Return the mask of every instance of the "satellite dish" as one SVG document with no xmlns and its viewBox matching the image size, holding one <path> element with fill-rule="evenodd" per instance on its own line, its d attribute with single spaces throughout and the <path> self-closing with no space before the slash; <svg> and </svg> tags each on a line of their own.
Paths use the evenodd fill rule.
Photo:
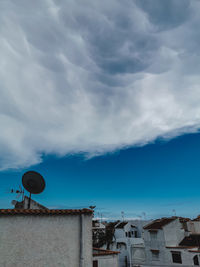
<svg viewBox="0 0 200 267">
<path fill-rule="evenodd" d="M 45 188 L 45 181 L 43 177 L 38 173 L 34 171 L 29 171 L 25 173 L 24 174 L 22 177 L 22 183 L 25 189 L 32 194 L 38 194 L 42 192 Z"/>
</svg>

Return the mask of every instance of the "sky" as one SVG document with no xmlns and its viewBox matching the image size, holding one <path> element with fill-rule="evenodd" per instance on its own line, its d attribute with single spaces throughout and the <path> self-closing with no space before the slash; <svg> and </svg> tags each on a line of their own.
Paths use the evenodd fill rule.
<svg viewBox="0 0 200 267">
<path fill-rule="evenodd" d="M 0 178 L 2 183 L 0 205 L 7 208 L 10 204 L 9 188 L 20 184 L 21 175 L 27 170 L 35 170 L 41 172 L 45 178 L 47 185 L 45 193 L 34 197 L 49 207 L 79 207 L 93 204 L 97 206 L 96 212 L 106 218 L 117 218 L 124 210 L 126 218 L 141 217 L 147 218 L 176 214 L 194 216 L 199 213 L 198 206 L 199 197 L 198 192 L 198 154 L 200 119 L 200 53 L 199 48 L 200 0 L 133 0 L 87 1 L 75 0 L 61 1 L 47 0 L 30 2 L 25 0 L 1 0 L 0 5 L 0 143 Z"/>
</svg>

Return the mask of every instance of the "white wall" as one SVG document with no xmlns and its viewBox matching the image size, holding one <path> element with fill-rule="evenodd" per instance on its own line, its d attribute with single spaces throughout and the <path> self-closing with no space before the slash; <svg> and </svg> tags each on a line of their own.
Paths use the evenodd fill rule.
<svg viewBox="0 0 200 267">
<path fill-rule="evenodd" d="M 4 267 L 55 267 L 59 266 L 66 267 L 79 267 L 80 237 L 80 215 L 35 215 L 0 215 L 0 266 Z M 92 215 L 84 215 L 84 220 L 83 224 L 84 228 L 84 255 L 85 261 L 84 267 L 92 267 Z"/>
<path fill-rule="evenodd" d="M 179 219 L 177 219 L 168 224 L 163 227 L 165 239 L 165 242 L 166 246 L 176 246 L 182 241 L 185 236 L 185 230 L 184 230 L 182 225 L 179 221 Z"/>
<path fill-rule="evenodd" d="M 118 255 L 107 255 L 103 256 L 97 256 L 93 257 L 93 260 L 98 260 L 98 267 L 118 267 Z"/>
<path fill-rule="evenodd" d="M 198 233 L 199 235 L 200 231 L 200 221 L 193 221 L 191 222 L 190 220 L 188 223 L 187 221 L 187 226 L 188 230 L 192 232 L 193 233 Z"/>
</svg>

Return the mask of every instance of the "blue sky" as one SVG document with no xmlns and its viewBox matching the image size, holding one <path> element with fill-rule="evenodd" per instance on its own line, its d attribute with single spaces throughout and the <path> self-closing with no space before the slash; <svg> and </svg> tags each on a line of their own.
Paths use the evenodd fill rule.
<svg viewBox="0 0 200 267">
<path fill-rule="evenodd" d="M 117 217 L 123 209 L 127 217 L 138 217 L 144 211 L 149 218 L 169 214 L 173 208 L 181 214 L 195 215 L 198 211 L 198 141 L 200 125 L 200 52 L 199 48 L 200 0 L 125 0 L 95 1 L 85 0 L 43 0 L 29 1 L 1 0 L 0 5 L 0 142 L 0 175 L 2 182 L 2 207 L 7 206 L 9 197 L 5 192 L 10 188 L 19 184 L 21 175 L 25 170 L 34 169 L 40 171 L 47 180 L 47 188 L 44 193 L 36 198 L 46 205 L 53 207 L 62 207 L 86 206 L 94 202 L 105 217 Z"/>
<path fill-rule="evenodd" d="M 45 157 L 42 163 L 31 168 L 25 169 L 15 172 L 6 171 L 0 174 L 1 183 L 2 187 L 1 192 L 2 196 L 1 207 L 8 207 L 10 200 L 16 196 L 5 192 L 10 188 L 17 188 L 21 181 L 21 175 L 28 169 L 39 171 L 45 177 L 46 183 L 46 190 L 40 195 L 35 195 L 34 199 L 49 207 L 62 208 L 79 208 L 86 207 L 90 205 L 96 205 L 96 216 L 101 215 L 106 218 L 121 218 L 121 211 L 125 211 L 125 218 L 138 218 L 146 213 L 146 218 L 151 218 L 174 215 L 174 208 L 177 215 L 194 217 L 200 213 L 199 205 L 200 199 L 199 191 L 200 181 L 199 155 L 200 147 L 200 134 L 191 134 L 178 137 L 170 141 L 157 140 L 156 142 L 145 146 L 126 149 L 119 151 L 115 153 L 97 157 L 87 160 L 82 156 L 78 155 L 59 158 L 51 156 Z"/>
</svg>

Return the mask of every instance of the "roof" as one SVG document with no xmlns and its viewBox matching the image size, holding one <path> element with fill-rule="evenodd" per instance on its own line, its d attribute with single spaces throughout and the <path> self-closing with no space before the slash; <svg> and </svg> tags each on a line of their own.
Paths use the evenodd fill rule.
<svg viewBox="0 0 200 267">
<path fill-rule="evenodd" d="M 121 229 L 129 222 L 123 222 L 119 223 L 116 227 L 116 229 Z"/>
<path fill-rule="evenodd" d="M 187 218 L 179 217 L 174 216 L 172 217 L 166 217 L 159 219 L 155 220 L 152 222 L 143 227 L 143 229 L 150 230 L 154 230 L 163 229 L 161 228 L 173 221 L 177 219 L 182 223 L 189 221 L 191 219 Z"/>
<path fill-rule="evenodd" d="M 198 215 L 197 218 L 193 219 L 193 221 L 200 221 L 200 215 Z"/>
<path fill-rule="evenodd" d="M 93 248 L 93 256 L 98 256 L 113 255 L 117 255 L 121 252 L 116 251 L 106 250 L 98 248 Z"/>
<path fill-rule="evenodd" d="M 0 216 L 7 215 L 69 215 L 86 214 L 91 214 L 94 212 L 90 209 L 0 209 Z"/>
<path fill-rule="evenodd" d="M 198 246 L 199 248 L 200 244 L 200 235 L 198 234 L 192 234 L 188 236 L 183 239 L 179 244 L 179 246 L 187 246 L 191 247 Z"/>
<path fill-rule="evenodd" d="M 144 230 L 157 229 L 162 229 L 162 227 L 175 220 L 176 219 L 178 218 L 176 217 L 171 217 L 169 218 L 163 218 L 155 220 L 149 224 L 148 224 L 142 228 L 146 229 Z"/>
</svg>

